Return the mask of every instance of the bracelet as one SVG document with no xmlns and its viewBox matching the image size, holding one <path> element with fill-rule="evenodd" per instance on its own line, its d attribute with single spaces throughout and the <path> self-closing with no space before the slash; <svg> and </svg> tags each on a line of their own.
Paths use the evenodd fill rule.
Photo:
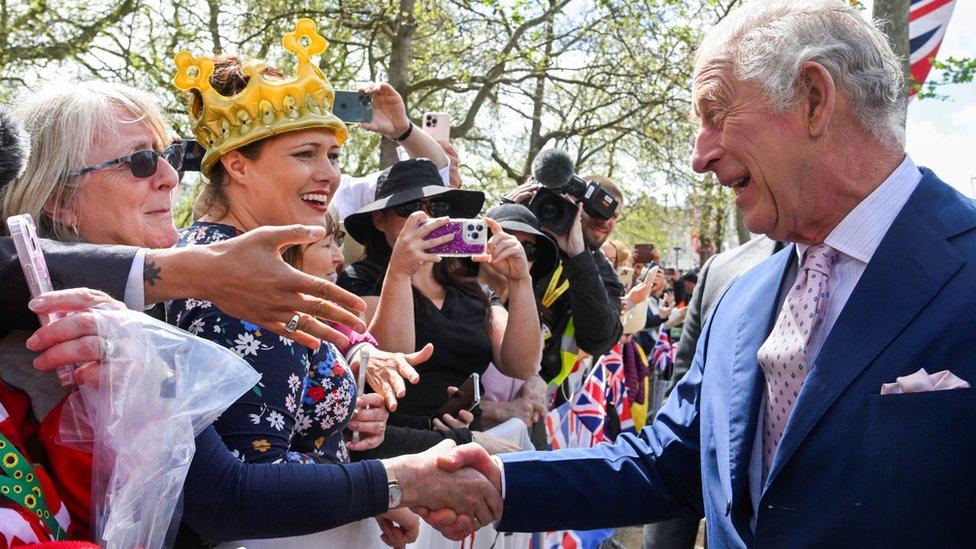
<svg viewBox="0 0 976 549">
<path fill-rule="evenodd" d="M 414 126 L 412 122 L 408 125 L 408 129 L 404 133 L 399 136 L 394 138 L 394 141 L 401 142 L 409 138 L 411 134 Z"/>
</svg>

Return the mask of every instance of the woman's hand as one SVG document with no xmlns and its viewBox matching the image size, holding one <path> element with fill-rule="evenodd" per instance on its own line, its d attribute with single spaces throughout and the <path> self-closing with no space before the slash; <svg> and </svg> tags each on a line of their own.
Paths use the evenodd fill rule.
<svg viewBox="0 0 976 549">
<path fill-rule="evenodd" d="M 419 516 L 406 508 L 400 508 L 391 510 L 375 518 L 379 525 L 382 532 L 381 538 L 383 542 L 391 547 L 398 548 L 402 548 L 408 543 L 412 543 L 416 541 L 418 536 L 420 527 Z"/>
<path fill-rule="evenodd" d="M 388 274 L 397 274 L 409 277 L 416 273 L 424 263 L 437 263 L 441 261 L 440 256 L 426 252 L 426 250 L 449 242 L 454 238 L 454 234 L 447 234 L 428 240 L 423 239 L 431 232 L 449 223 L 449 217 L 430 219 L 425 212 L 419 211 L 411 214 L 407 219 L 394 245 L 388 270 Z"/>
<path fill-rule="evenodd" d="M 665 274 L 659 266 L 654 266 L 644 279 L 645 281 L 650 280 L 651 282 L 651 294 L 655 296 L 661 296 L 664 291 L 666 282 Z"/>
<path fill-rule="evenodd" d="M 411 122 L 407 116 L 404 101 L 397 91 L 390 84 L 383 82 L 375 82 L 358 88 L 359 93 L 367 93 L 372 95 L 373 116 L 370 122 L 361 123 L 360 128 L 378 133 L 386 137 L 393 139 L 402 135 L 410 126 Z"/>
<path fill-rule="evenodd" d="M 472 256 L 472 261 L 490 264 L 497 273 L 505 277 L 510 281 L 530 280 L 530 272 L 524 248 L 516 237 L 504 231 L 496 221 L 487 217 L 484 222 L 493 234 L 487 245 L 487 254 Z"/>
<path fill-rule="evenodd" d="M 95 319 L 88 310 L 95 307 L 123 310 L 126 306 L 100 291 L 83 288 L 47 292 L 29 303 L 29 309 L 38 314 L 65 313 L 69 315 L 39 328 L 26 342 L 27 349 L 41 354 L 33 361 L 34 367 L 43 372 L 53 371 L 62 366 L 80 365 L 74 373 L 76 385 L 91 384 L 97 387 L 102 357 L 107 354 L 105 350 L 110 342 L 99 336 Z"/>
<path fill-rule="evenodd" d="M 357 398 L 356 409 L 348 425 L 347 430 L 360 433 L 360 438 L 358 442 L 348 441 L 345 447 L 352 451 L 365 451 L 376 447 L 383 441 L 385 429 L 389 414 L 385 407 L 382 396 L 376 393 L 361 395 Z"/>
<path fill-rule="evenodd" d="M 451 188 L 461 188 L 463 184 L 460 173 L 459 155 L 455 147 L 449 143 L 438 143 L 450 160 L 449 181 Z"/>
<path fill-rule="evenodd" d="M 627 297 L 632 304 L 636 305 L 641 303 L 649 298 L 652 288 L 652 283 L 645 279 L 644 281 L 640 282 L 636 285 L 628 292 Z"/>
<path fill-rule="evenodd" d="M 668 291 L 664 296 L 661 306 L 658 313 L 661 319 L 666 320 L 669 318 L 673 308 L 674 302 L 674 294 Z"/>
<path fill-rule="evenodd" d="M 369 351 L 369 361 L 366 372 L 366 381 L 372 389 L 384 398 L 387 409 L 391 412 L 395 411 L 397 406 L 397 399 L 406 395 L 405 379 L 414 385 L 419 382 L 420 376 L 414 367 L 430 359 L 434 349 L 433 345 L 429 343 L 419 351 L 412 353 L 393 353 L 381 350 L 374 347 Z M 357 372 L 360 366 L 357 352 L 350 366 Z"/>
<path fill-rule="evenodd" d="M 448 414 L 444 414 L 441 418 L 434 418 L 432 422 L 432 426 L 436 431 L 446 432 L 455 429 L 467 429 L 474 420 L 473 414 L 467 410 L 460 410 L 457 418 L 453 417 Z M 457 387 L 450 386 L 447 390 L 449 397 L 453 396 L 458 391 Z"/>
</svg>

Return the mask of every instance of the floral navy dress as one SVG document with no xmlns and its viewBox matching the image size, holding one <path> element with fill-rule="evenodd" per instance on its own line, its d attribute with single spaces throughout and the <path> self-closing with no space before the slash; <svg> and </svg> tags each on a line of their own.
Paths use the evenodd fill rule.
<svg viewBox="0 0 976 549">
<path fill-rule="evenodd" d="M 273 333 L 262 331 L 257 325 L 227 315 L 207 301 L 189 299 L 171 302 L 167 310 L 167 320 L 178 327 L 228 348 L 244 359 L 262 375 L 261 381 L 226 410 L 213 424 L 225 443 L 241 461 L 259 463 L 298 462 L 347 462 L 348 458 L 342 435 L 355 409 L 356 385 L 351 371 L 338 351 L 332 344 L 324 342 L 316 352 Z M 198 222 L 181 231 L 177 247 L 221 241 L 240 235 L 238 229 L 222 224 Z M 260 291 L 260 284 L 274 281 L 258 281 L 254 291 Z"/>
</svg>

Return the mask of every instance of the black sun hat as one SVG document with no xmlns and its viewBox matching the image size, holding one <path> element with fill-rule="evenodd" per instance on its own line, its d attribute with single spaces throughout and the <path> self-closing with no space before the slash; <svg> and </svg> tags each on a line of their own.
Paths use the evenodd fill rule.
<svg viewBox="0 0 976 549">
<path fill-rule="evenodd" d="M 449 215 L 454 218 L 474 218 L 479 214 L 484 203 L 485 195 L 480 191 L 456 189 L 445 186 L 436 165 L 429 159 L 411 159 L 398 162 L 382 172 L 378 178 L 374 202 L 366 205 L 347 217 L 344 222 L 346 232 L 360 243 L 366 243 L 370 234 L 378 231 L 373 224 L 371 213 L 429 197 L 438 196 L 450 203 Z"/>
<path fill-rule="evenodd" d="M 506 231 L 517 231 L 534 235 L 536 246 L 538 250 L 538 256 L 533 265 L 530 274 L 535 284 L 554 271 L 558 263 L 558 248 L 551 238 L 541 231 L 538 220 L 531 210 L 522 204 L 512 203 L 506 203 L 492 208 L 487 212 L 486 217 L 493 219 Z"/>
</svg>

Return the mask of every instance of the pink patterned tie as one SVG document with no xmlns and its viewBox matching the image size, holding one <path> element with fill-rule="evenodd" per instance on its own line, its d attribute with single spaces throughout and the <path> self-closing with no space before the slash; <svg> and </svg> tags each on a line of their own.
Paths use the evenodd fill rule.
<svg viewBox="0 0 976 549">
<path fill-rule="evenodd" d="M 765 376 L 767 395 L 765 409 L 763 467 L 763 479 L 767 478 L 774 457 L 801 387 L 805 380 L 808 368 L 806 349 L 811 336 L 823 321 L 829 296 L 828 279 L 837 257 L 837 251 L 824 243 L 807 248 L 793 285 L 790 289 L 772 332 L 756 354 Z"/>
</svg>

